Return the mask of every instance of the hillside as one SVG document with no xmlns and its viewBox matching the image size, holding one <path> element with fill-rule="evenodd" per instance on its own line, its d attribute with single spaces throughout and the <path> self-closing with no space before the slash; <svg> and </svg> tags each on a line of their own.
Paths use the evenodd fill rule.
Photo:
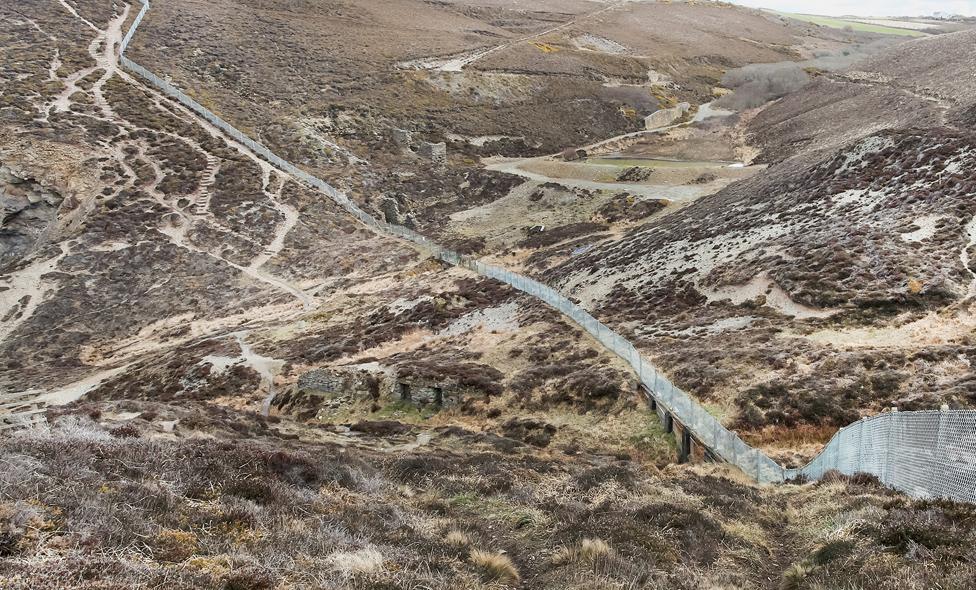
<svg viewBox="0 0 976 590">
<path fill-rule="evenodd" d="M 973 579 L 975 515 L 971 505 L 911 499 L 862 474 L 763 486 L 696 446 L 688 462 L 638 390 L 638 375 L 579 325 L 521 290 L 437 259 L 428 243 L 403 240 L 266 160 L 119 64 L 119 46 L 141 5 L 108 0 L 28 0 L 0 5 L 0 436 L 0 588 L 13 588 L 637 588 L 963 588 Z M 720 2 L 602 2 L 583 0 L 158 0 L 125 53 L 302 169 L 344 190 L 369 213 L 489 262 L 548 281 L 621 332 L 742 437 L 791 465 L 811 457 L 838 427 L 884 408 L 973 407 L 971 303 L 976 292 L 972 103 L 966 96 L 967 32 L 913 41 L 815 26 Z M 867 58 L 849 70 L 813 72 L 814 81 L 776 101 L 736 112 L 721 107 L 729 72 L 763 63 L 792 71 L 857 55 Z M 833 92 L 844 92 L 859 111 L 825 126 Z M 915 57 L 919 46 L 953 56 L 951 66 Z M 872 119 L 870 101 L 890 103 L 890 117 Z"/>
<path fill-rule="evenodd" d="M 792 155 L 823 150 L 835 150 L 854 140 L 885 129 L 927 128 L 945 125 L 971 128 L 976 95 L 976 81 L 972 74 L 976 63 L 970 49 L 976 41 L 976 30 L 965 31 L 913 40 L 864 59 L 845 71 L 819 76 L 806 91 L 791 95 L 771 105 L 755 118 L 749 129 L 752 141 L 763 149 L 762 158 L 767 161 L 778 161 Z"/>
<path fill-rule="evenodd" d="M 947 59 L 942 72 L 904 64 L 912 46 L 936 44 L 947 54 L 967 61 L 971 33 L 958 33 L 899 45 L 831 78 L 826 76 L 762 110 L 748 126 L 778 164 L 675 212 L 637 227 L 618 240 L 601 244 L 547 272 L 564 290 L 638 340 L 678 377 L 679 383 L 719 409 L 725 421 L 749 432 L 751 440 L 796 451 L 796 437 L 814 439 L 865 414 L 893 405 L 905 409 L 973 406 L 971 359 L 972 245 L 974 138 L 970 126 L 951 124 L 968 106 L 956 59 Z M 933 84 L 944 78 L 945 102 L 919 109 L 909 89 Z M 863 117 L 869 105 L 884 102 L 889 107 L 881 117 Z M 884 84 L 841 82 L 859 75 L 892 80 Z M 833 117 L 840 110 L 857 125 Z"/>
<path fill-rule="evenodd" d="M 909 501 L 866 480 L 836 480 L 805 488 L 755 488 L 712 468 L 648 470 L 629 461 L 584 451 L 568 454 L 460 428 L 440 428 L 427 443 L 417 446 L 412 431 L 386 435 L 383 447 L 371 448 L 355 437 L 319 429 L 293 441 L 285 426 L 244 414 L 220 413 L 204 405 L 125 402 L 80 405 L 54 427 L 0 441 L 6 468 L 0 475 L 0 585 L 9 589 L 48 588 L 276 588 L 290 585 L 321 588 L 632 588 L 703 588 L 828 587 L 843 583 L 918 588 L 965 588 L 972 576 L 973 509 L 967 506 Z"/>
</svg>

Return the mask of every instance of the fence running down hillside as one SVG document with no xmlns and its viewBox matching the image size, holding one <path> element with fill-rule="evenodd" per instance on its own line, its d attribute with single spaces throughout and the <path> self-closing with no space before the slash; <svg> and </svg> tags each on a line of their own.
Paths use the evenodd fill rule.
<svg viewBox="0 0 976 590">
<path fill-rule="evenodd" d="M 266 147 L 248 137 L 166 81 L 122 55 L 136 28 L 149 8 L 149 1 L 143 0 L 143 7 L 122 43 L 120 58 L 122 66 L 140 76 L 164 93 L 198 114 L 232 138 L 293 177 L 323 192 L 366 225 L 380 232 L 413 242 L 445 262 L 503 282 L 543 301 L 571 319 L 632 367 L 646 391 L 650 392 L 659 412 L 670 417 L 714 457 L 736 466 L 760 482 L 780 482 L 800 476 L 817 480 L 830 469 L 849 474 L 864 472 L 875 475 L 886 484 L 919 497 L 943 497 L 976 503 L 976 411 L 907 412 L 884 414 L 860 421 L 841 430 L 811 463 L 801 469 L 785 469 L 759 450 L 748 445 L 669 380 L 626 339 L 597 320 L 556 290 L 529 278 L 442 248 L 412 230 L 375 219 L 329 184 L 305 172 L 274 154 Z"/>
</svg>

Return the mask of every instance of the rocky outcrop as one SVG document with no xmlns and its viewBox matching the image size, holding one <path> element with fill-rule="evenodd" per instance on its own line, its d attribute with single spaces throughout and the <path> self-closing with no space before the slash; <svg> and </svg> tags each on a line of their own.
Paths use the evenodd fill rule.
<svg viewBox="0 0 976 590">
<path fill-rule="evenodd" d="M 61 194 L 42 185 L 5 165 L 0 165 L 0 269 L 21 258 L 29 252 L 57 218 L 58 211 L 63 201 Z"/>
</svg>

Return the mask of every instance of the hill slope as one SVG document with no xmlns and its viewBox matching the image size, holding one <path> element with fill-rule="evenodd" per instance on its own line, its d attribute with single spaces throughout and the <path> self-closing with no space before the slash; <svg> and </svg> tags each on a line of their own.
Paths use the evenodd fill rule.
<svg viewBox="0 0 976 590">
<path fill-rule="evenodd" d="M 743 429 L 756 429 L 753 440 L 770 442 L 788 433 L 777 428 L 803 426 L 817 439 L 817 429 L 845 425 L 863 413 L 894 405 L 904 408 L 933 408 L 944 402 L 956 407 L 972 407 L 976 399 L 970 372 L 974 268 L 972 264 L 976 186 L 971 174 L 976 148 L 972 127 L 951 125 L 972 103 L 968 77 L 957 79 L 970 59 L 971 31 L 902 44 L 833 78 L 826 76 L 763 110 L 750 124 L 769 158 L 780 162 L 766 171 L 637 228 L 619 240 L 599 245 L 550 271 L 549 277 L 600 315 L 634 336 L 678 377 L 679 384 L 720 408 L 725 420 Z M 931 71 L 929 61 L 905 65 L 915 49 L 939 48 L 947 59 L 942 70 Z M 916 96 L 919 88 L 950 80 L 938 101 Z M 882 103 L 893 107 L 877 118 L 864 115 Z M 857 76 L 889 82 L 853 82 Z"/>
</svg>

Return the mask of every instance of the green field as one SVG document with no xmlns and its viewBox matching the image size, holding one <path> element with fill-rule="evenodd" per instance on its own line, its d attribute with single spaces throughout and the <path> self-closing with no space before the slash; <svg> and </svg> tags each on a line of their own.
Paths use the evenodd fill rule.
<svg viewBox="0 0 976 590">
<path fill-rule="evenodd" d="M 918 37 L 927 35 L 919 31 L 873 24 L 863 23 L 855 21 L 832 17 L 792 13 L 779 12 L 777 13 L 790 18 L 832 28 L 843 29 L 850 26 L 853 30 L 882 34 Z"/>
</svg>

